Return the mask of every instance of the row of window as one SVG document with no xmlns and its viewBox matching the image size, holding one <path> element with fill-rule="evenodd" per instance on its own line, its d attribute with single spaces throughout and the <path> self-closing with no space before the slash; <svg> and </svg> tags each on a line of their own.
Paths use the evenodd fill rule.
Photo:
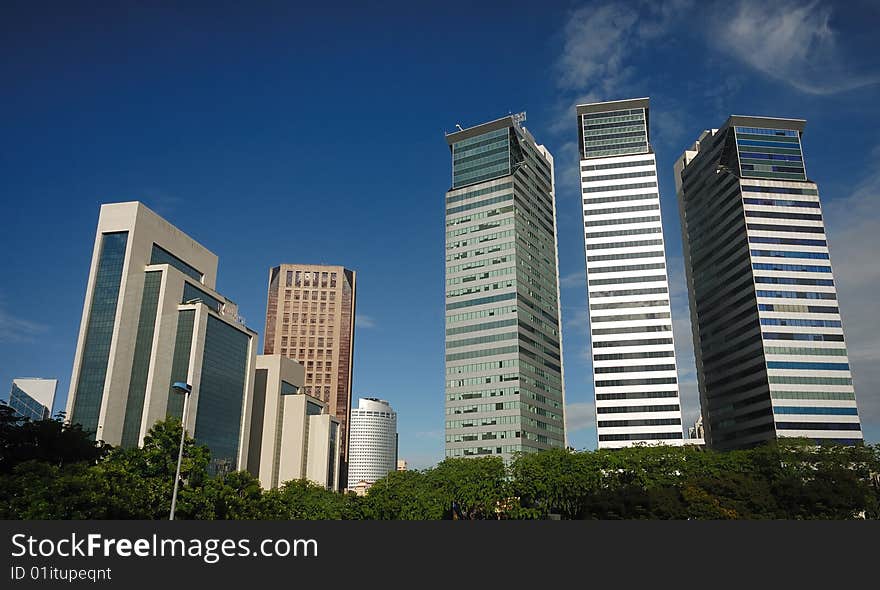
<svg viewBox="0 0 880 590">
<path fill-rule="evenodd" d="M 503 347 L 490 349 L 486 349 L 460 353 L 446 354 L 446 361 L 453 361 L 505 354 L 516 353 L 520 350 L 518 346 L 509 346 L 507 347 Z"/>
<path fill-rule="evenodd" d="M 633 247 L 654 246 L 663 245 L 663 239 L 652 239 L 650 240 L 644 240 L 621 242 L 611 242 L 587 244 L 586 247 L 587 250 L 624 248 Z"/>
<path fill-rule="evenodd" d="M 774 406 L 773 409 L 775 414 L 804 414 L 808 415 L 812 414 L 819 415 L 858 415 L 856 407 L 805 407 L 783 406 Z"/>
<path fill-rule="evenodd" d="M 661 262 L 659 263 L 653 263 L 629 265 L 594 267 L 588 268 L 588 274 L 606 273 L 615 272 L 624 272 L 650 270 L 656 270 L 665 269 L 665 263 Z"/>
<path fill-rule="evenodd" d="M 775 231 L 799 233 L 824 233 L 824 228 L 820 226 L 795 226 L 771 224 L 747 224 L 747 229 L 754 231 Z"/>
<path fill-rule="evenodd" d="M 674 350 L 663 350 L 661 351 L 643 351 L 628 353 L 594 354 L 592 359 L 596 361 L 627 360 L 628 359 L 657 358 L 674 357 Z"/>
<path fill-rule="evenodd" d="M 789 399 L 812 400 L 855 400 L 854 392 L 810 392 L 788 391 L 783 391 L 771 390 L 771 398 L 776 399 Z"/>
<path fill-rule="evenodd" d="M 848 363 L 805 362 L 786 361 L 768 361 L 766 366 L 770 369 L 814 370 L 849 370 L 850 367 Z"/>
<path fill-rule="evenodd" d="M 788 347 L 770 347 L 768 346 L 764 348 L 765 354 L 794 355 L 809 356 L 809 355 L 820 356 L 846 356 L 847 352 L 846 348 L 810 348 Z"/>
<path fill-rule="evenodd" d="M 660 208 L 659 203 L 650 203 L 648 204 L 622 207 L 618 207 L 598 209 L 588 209 L 584 210 L 584 216 L 593 216 L 600 215 L 653 210 L 659 210 Z"/>
<path fill-rule="evenodd" d="M 644 419 L 622 420 L 598 421 L 598 428 L 624 427 L 658 426 L 665 425 L 681 425 L 681 418 L 664 418 L 662 419 Z"/>
<path fill-rule="evenodd" d="M 752 256 L 769 257 L 795 258 L 812 259 L 820 259 L 829 260 L 829 254 L 824 252 L 813 252 L 791 251 L 763 250 L 752 249 L 750 252 Z"/>
<path fill-rule="evenodd" d="M 818 292 L 784 291 L 774 290 L 756 290 L 757 297 L 778 298 L 800 299 L 823 300 L 836 300 L 836 293 Z"/>
<path fill-rule="evenodd" d="M 660 221 L 660 216 L 645 216 L 643 217 L 637 217 L 617 219 L 610 219 L 591 221 L 585 221 L 585 227 L 591 227 L 615 225 L 624 225 Z"/>
<path fill-rule="evenodd" d="M 770 206 L 789 207 L 820 208 L 819 201 L 800 201 L 792 200 L 770 199 L 748 198 L 743 198 L 743 202 L 746 204 Z"/>
<path fill-rule="evenodd" d="M 512 201 L 514 197 L 512 192 L 503 195 L 468 204 L 449 208 L 445 211 L 447 215 L 451 215 L 465 211 L 471 210 L 495 204 L 505 202 Z"/>
<path fill-rule="evenodd" d="M 592 165 L 581 165 L 581 171 L 593 171 L 631 167 L 653 165 L 655 161 L 652 159 L 645 159 L 641 160 L 631 160 L 622 162 Z"/>
<path fill-rule="evenodd" d="M 673 328 L 669 325 L 653 325 L 651 326 L 638 326 L 622 327 L 608 328 L 594 329 L 590 332 L 594 335 L 622 334 L 631 333 L 662 332 L 671 332 Z"/>
<path fill-rule="evenodd" d="M 655 193 L 639 193 L 641 194 L 621 195 L 616 195 L 601 197 L 596 197 L 583 199 L 583 205 L 619 202 L 650 200 L 655 200 L 659 199 L 659 194 Z"/>
<path fill-rule="evenodd" d="M 807 195 L 818 196 L 818 190 L 812 189 L 781 187 L 755 186 L 743 184 L 742 187 L 743 192 L 771 193 L 780 194 Z"/>
<path fill-rule="evenodd" d="M 754 280 L 758 283 L 794 285 L 821 286 L 834 286 L 833 279 L 817 279 L 801 278 L 779 277 L 770 277 L 756 276 Z"/>
<path fill-rule="evenodd" d="M 670 371 L 676 371 L 675 364 L 658 364 L 656 365 L 630 365 L 606 367 L 594 367 L 594 372 L 598 374 L 637 372 Z"/>
<path fill-rule="evenodd" d="M 647 188 L 657 188 L 657 182 L 647 182 L 645 183 L 634 183 L 622 185 L 595 187 L 588 187 L 582 188 L 582 193 L 591 193 L 638 189 Z"/>
<path fill-rule="evenodd" d="M 610 174 L 593 176 L 586 176 L 582 177 L 582 181 L 587 182 L 593 182 L 634 178 L 641 177 L 652 177 L 656 176 L 656 172 L 652 169 L 647 171 L 627 173 Z"/>
<path fill-rule="evenodd" d="M 633 289 L 628 289 L 609 291 L 590 291 L 589 295 L 591 299 L 610 297 L 655 294 L 666 294 L 669 290 L 665 287 L 654 287 L 656 288 Z"/>
<path fill-rule="evenodd" d="M 599 434 L 599 442 L 630 441 L 647 441 L 660 440 L 683 439 L 683 434 L 679 432 L 665 433 L 637 433 L 615 434 Z"/>
<path fill-rule="evenodd" d="M 842 327 L 842 322 L 839 320 L 819 320 L 792 318 L 760 318 L 761 325 L 782 326 L 815 327 Z"/>
<path fill-rule="evenodd" d="M 812 341 L 844 342 L 844 338 L 842 334 L 811 334 L 789 333 L 783 333 L 763 332 L 762 335 L 765 340 L 789 340 Z"/>
<path fill-rule="evenodd" d="M 628 229 L 620 229 L 611 231 L 597 232 L 590 232 L 585 234 L 585 239 L 591 239 L 607 237 L 619 237 L 631 235 L 658 234 L 663 233 L 660 227 L 649 227 L 648 228 Z M 593 248 L 588 244 L 586 248 L 589 250 Z M 597 247 L 605 247 L 602 245 L 598 245 Z"/>
<path fill-rule="evenodd" d="M 773 263 L 753 263 L 752 266 L 754 270 L 766 270 L 788 272 L 813 272 L 830 273 L 832 268 L 828 266 L 808 265 L 785 264 Z"/>
<path fill-rule="evenodd" d="M 782 430 L 832 430 L 855 431 L 860 431 L 862 427 L 857 423 L 829 423 L 807 422 L 776 422 L 776 428 Z"/>
<path fill-rule="evenodd" d="M 632 392 L 610 393 L 597 393 L 595 397 L 597 401 L 631 399 L 646 399 L 677 398 L 679 393 L 675 390 L 669 390 L 671 391 L 647 392 Z"/>
<path fill-rule="evenodd" d="M 498 369 L 509 368 L 518 366 L 518 359 L 506 359 L 504 360 L 494 361 L 447 367 L 446 374 L 459 374 L 469 372 L 475 372 L 488 371 Z"/>
<path fill-rule="evenodd" d="M 605 380 L 595 382 L 595 387 L 617 387 L 628 386 L 649 385 L 672 384 L 678 383 L 676 378 L 644 378 L 642 379 Z"/>
<path fill-rule="evenodd" d="M 588 281 L 588 285 L 611 285 L 637 283 L 662 282 L 666 282 L 666 275 L 652 275 L 650 276 L 621 277 L 606 279 L 594 279 Z"/>
<path fill-rule="evenodd" d="M 609 316 L 595 316 L 591 317 L 591 322 L 596 323 L 607 322 L 645 320 L 652 319 L 667 319 L 671 317 L 669 312 L 658 312 L 656 313 L 644 313 Z"/>
<path fill-rule="evenodd" d="M 618 260 L 648 258 L 664 258 L 664 251 L 648 251 L 646 252 L 641 252 L 619 253 L 604 255 L 587 256 L 587 263 L 592 262 Z"/>
<path fill-rule="evenodd" d="M 852 385 L 852 379 L 840 377 L 820 377 L 798 376 L 768 376 L 769 383 L 774 384 L 816 385 L 836 385 L 841 386 L 848 385 Z"/>
<path fill-rule="evenodd" d="M 758 306 L 759 310 L 764 311 L 795 313 L 839 313 L 839 308 L 835 306 L 821 306 L 799 305 L 760 304 Z"/>
<path fill-rule="evenodd" d="M 655 338 L 653 339 L 640 339 L 616 341 L 597 341 L 592 343 L 592 348 L 617 347 L 642 346 L 673 344 L 673 338 Z"/>
<path fill-rule="evenodd" d="M 670 301 L 663 299 L 661 300 L 628 301 L 600 304 L 590 304 L 589 309 L 595 311 L 602 310 L 628 308 L 640 308 L 647 307 L 668 306 Z"/>
</svg>

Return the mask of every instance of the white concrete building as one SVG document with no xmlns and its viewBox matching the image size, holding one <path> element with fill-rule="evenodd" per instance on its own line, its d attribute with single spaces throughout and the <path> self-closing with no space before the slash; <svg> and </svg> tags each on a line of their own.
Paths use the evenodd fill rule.
<svg viewBox="0 0 880 590">
<path fill-rule="evenodd" d="M 387 401 L 374 398 L 360 398 L 358 408 L 351 410 L 351 422 L 349 456 L 348 488 L 353 490 L 360 481 L 371 484 L 397 469 L 397 415 Z"/>
<path fill-rule="evenodd" d="M 649 99 L 641 98 L 576 106 L 580 142 L 580 177 L 582 190 L 589 311 L 599 448 L 618 448 L 640 443 L 681 444 L 683 437 L 665 250 L 655 155 L 649 141 Z"/>
<path fill-rule="evenodd" d="M 67 403 L 67 418 L 94 433 L 97 438 L 115 446 L 138 446 L 155 422 L 169 416 L 182 416 L 184 396 L 171 390 L 172 382 L 185 382 L 192 386 L 185 428 L 200 442 L 212 450 L 212 471 L 234 470 L 246 466 L 250 423 L 257 336 L 238 315 L 236 305 L 215 291 L 218 257 L 139 202 L 105 204 L 101 207 Z"/>
<path fill-rule="evenodd" d="M 328 404 L 317 398 L 302 393 L 306 370 L 300 363 L 280 355 L 257 355 L 256 362 L 253 415 L 250 432 L 250 451 L 248 457 L 248 470 L 259 479 L 265 489 L 275 488 L 289 480 L 306 479 L 332 490 L 338 489 L 340 472 L 340 421 L 329 413 Z"/>
</svg>

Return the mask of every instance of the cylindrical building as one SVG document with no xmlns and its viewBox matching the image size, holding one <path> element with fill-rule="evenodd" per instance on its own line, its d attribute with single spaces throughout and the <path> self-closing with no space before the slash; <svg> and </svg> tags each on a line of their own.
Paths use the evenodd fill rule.
<svg viewBox="0 0 880 590">
<path fill-rule="evenodd" d="M 348 482 L 348 488 L 352 489 L 360 482 L 371 484 L 397 468 L 397 415 L 387 401 L 374 398 L 360 398 L 358 408 L 351 410 Z"/>
</svg>

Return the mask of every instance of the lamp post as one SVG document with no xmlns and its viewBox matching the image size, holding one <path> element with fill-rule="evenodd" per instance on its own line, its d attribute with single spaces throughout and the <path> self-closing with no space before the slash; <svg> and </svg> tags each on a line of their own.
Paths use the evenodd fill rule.
<svg viewBox="0 0 880 590">
<path fill-rule="evenodd" d="M 174 382 L 171 389 L 176 392 L 184 395 L 184 402 L 182 415 L 181 436 L 172 499 L 169 520 L 174 520 L 174 516 L 176 504 L 180 474 L 185 437 L 189 394 L 191 394 L 192 386 L 184 382 Z"/>
</svg>

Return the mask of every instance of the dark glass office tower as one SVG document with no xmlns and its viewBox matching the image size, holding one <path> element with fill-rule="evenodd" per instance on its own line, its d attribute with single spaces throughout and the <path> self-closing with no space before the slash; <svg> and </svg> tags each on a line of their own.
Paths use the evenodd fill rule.
<svg viewBox="0 0 880 590">
<path fill-rule="evenodd" d="M 522 125 L 524 112 L 446 135 L 452 157 L 452 186 L 446 195 L 446 457 L 498 455 L 507 459 L 516 451 L 530 452 L 565 446 L 563 410 L 564 398 L 558 276 L 553 158 Z"/>
<path fill-rule="evenodd" d="M 679 158 L 675 167 L 699 386 L 707 442 L 718 449 L 744 448 L 781 436 L 850 443 L 862 440 L 862 436 L 817 185 L 807 177 L 801 141 L 805 125 L 804 120 L 743 116 L 731 116 L 720 129 L 704 131 L 696 143 Z"/>
</svg>

